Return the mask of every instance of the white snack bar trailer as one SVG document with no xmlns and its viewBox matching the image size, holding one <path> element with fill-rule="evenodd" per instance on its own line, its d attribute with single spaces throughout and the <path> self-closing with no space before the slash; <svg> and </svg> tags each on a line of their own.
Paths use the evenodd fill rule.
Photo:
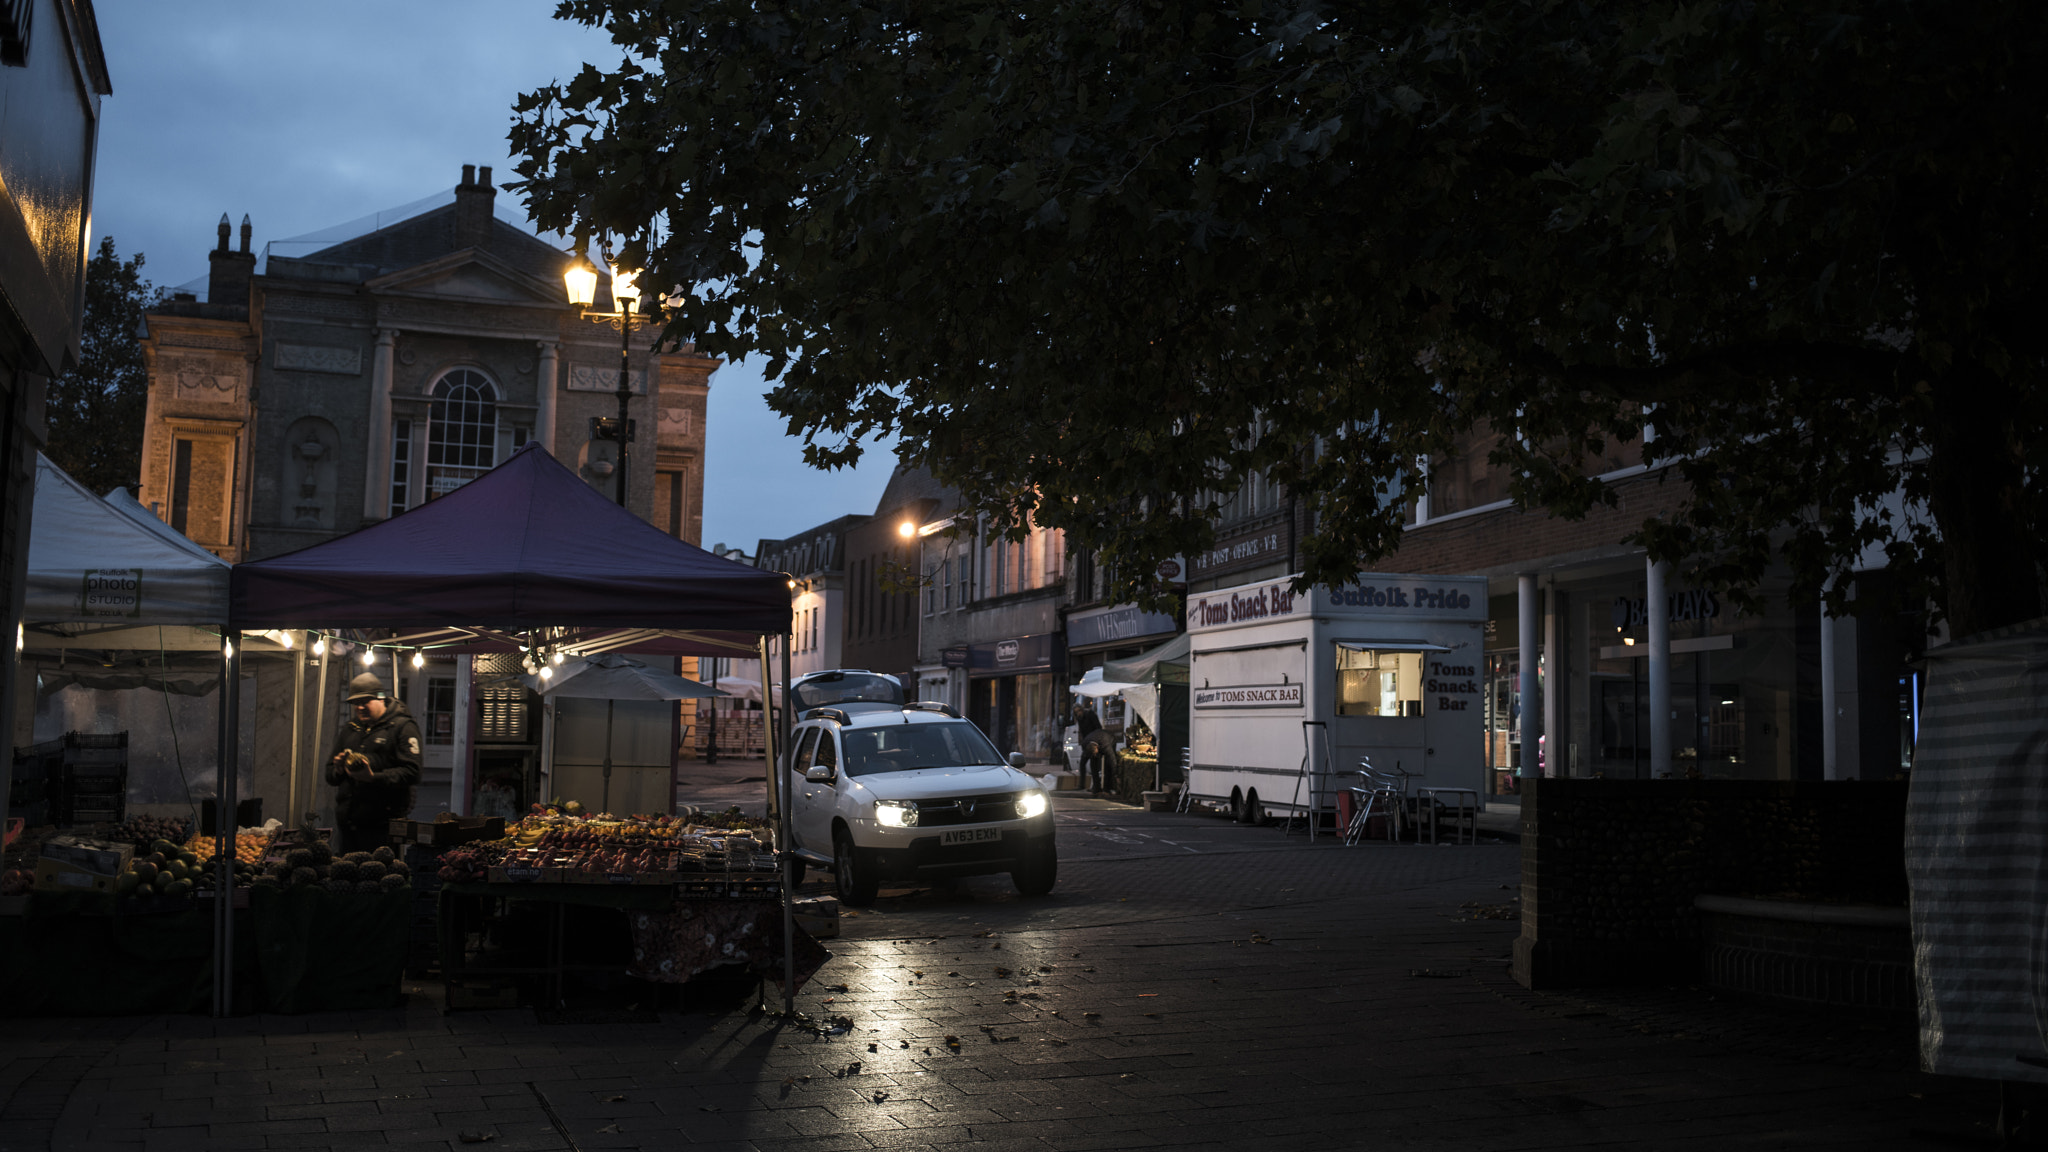
<svg viewBox="0 0 2048 1152">
<path fill-rule="evenodd" d="M 1239 819 L 1332 810 L 1337 792 L 1359 782 L 1358 761 L 1368 756 L 1375 771 L 1408 773 L 1411 792 L 1427 787 L 1483 788 L 1482 657 L 1488 586 L 1484 577 L 1366 574 L 1347 584 L 1290 592 L 1291 576 L 1190 596 L 1190 798 L 1225 804 Z"/>
</svg>

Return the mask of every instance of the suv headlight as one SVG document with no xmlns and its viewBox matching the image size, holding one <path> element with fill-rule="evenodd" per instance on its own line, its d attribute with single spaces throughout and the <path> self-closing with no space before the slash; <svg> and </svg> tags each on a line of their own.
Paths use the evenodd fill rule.
<svg viewBox="0 0 2048 1152">
<path fill-rule="evenodd" d="M 1019 794 L 1017 802 L 1018 817 L 1028 819 L 1043 815 L 1048 809 L 1049 804 L 1046 794 L 1041 791 L 1030 791 Z"/>
<path fill-rule="evenodd" d="M 915 826 L 919 823 L 918 811 L 914 802 L 893 800 L 878 800 L 875 806 L 875 817 L 880 824 L 891 827 L 908 827 Z"/>
</svg>

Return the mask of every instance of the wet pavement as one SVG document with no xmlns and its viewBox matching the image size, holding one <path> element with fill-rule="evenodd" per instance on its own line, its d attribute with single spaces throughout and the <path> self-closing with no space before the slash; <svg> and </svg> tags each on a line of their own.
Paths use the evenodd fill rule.
<svg viewBox="0 0 2048 1152">
<path fill-rule="evenodd" d="M 1060 799 L 1061 879 L 1051 897 L 1020 898 L 1002 876 L 886 891 L 873 908 L 845 917 L 833 960 L 799 996 L 797 1020 L 758 1010 L 746 987 L 707 985 L 653 1011 L 596 1007 L 539 1020 L 531 1009 L 442 1014 L 436 986 L 416 984 L 402 1009 L 321 1016 L 10 1021 L 0 1038 L 0 1149 L 443 1148 L 817 1150 L 892 1148 L 1078 1150 L 1098 1148 L 1208 1149 L 1927 1148 L 1914 1129 L 1980 1136 L 1993 1108 L 1987 1088 L 1913 1072 L 1910 1027 L 1812 1019 L 1719 1000 L 1705 990 L 1673 987 L 1568 995 L 1529 994 L 1505 975 L 1516 924 L 1517 847 L 1342 846 L 1208 817 L 1145 813 L 1107 801 Z"/>
</svg>

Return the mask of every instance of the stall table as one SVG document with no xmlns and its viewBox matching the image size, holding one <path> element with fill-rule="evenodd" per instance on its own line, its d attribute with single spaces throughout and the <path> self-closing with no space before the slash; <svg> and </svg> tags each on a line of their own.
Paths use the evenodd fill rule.
<svg viewBox="0 0 2048 1152">
<path fill-rule="evenodd" d="M 781 984 L 777 973 L 783 944 L 781 896 L 775 872 L 744 878 L 731 874 L 680 884 L 607 884 L 540 881 L 450 882 L 442 886 L 439 907 L 439 942 L 447 1008 L 456 1009 L 457 991 L 473 981 L 502 977 L 540 977 L 551 1005 L 561 1002 L 565 978 L 573 972 L 621 973 L 652 982 L 681 984 L 712 968 L 739 962 Z M 502 907 L 516 900 L 546 905 L 541 956 L 538 964 L 472 964 L 471 925 L 503 917 Z M 567 911 L 573 907 L 611 908 L 623 914 L 633 942 L 633 959 L 626 965 L 572 963 L 567 954 Z M 830 956 L 801 926 L 795 928 L 796 982 L 799 988 Z M 501 905 L 494 915 L 488 908 L 493 900 Z"/>
</svg>

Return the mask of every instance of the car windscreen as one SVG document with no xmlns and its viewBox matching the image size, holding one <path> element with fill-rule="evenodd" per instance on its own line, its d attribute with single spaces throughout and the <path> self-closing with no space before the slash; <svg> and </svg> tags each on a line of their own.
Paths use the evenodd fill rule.
<svg viewBox="0 0 2048 1152">
<path fill-rule="evenodd" d="M 1002 764 L 1006 761 L 975 725 L 966 720 L 935 723 L 885 723 L 872 726 L 842 728 L 839 733 L 842 747 L 842 770 L 853 777 L 880 772 L 925 768 L 945 768 Z"/>
<path fill-rule="evenodd" d="M 902 687 L 894 678 L 870 673 L 832 673 L 798 682 L 792 689 L 798 711 L 850 702 L 896 704 L 904 703 Z"/>
</svg>

